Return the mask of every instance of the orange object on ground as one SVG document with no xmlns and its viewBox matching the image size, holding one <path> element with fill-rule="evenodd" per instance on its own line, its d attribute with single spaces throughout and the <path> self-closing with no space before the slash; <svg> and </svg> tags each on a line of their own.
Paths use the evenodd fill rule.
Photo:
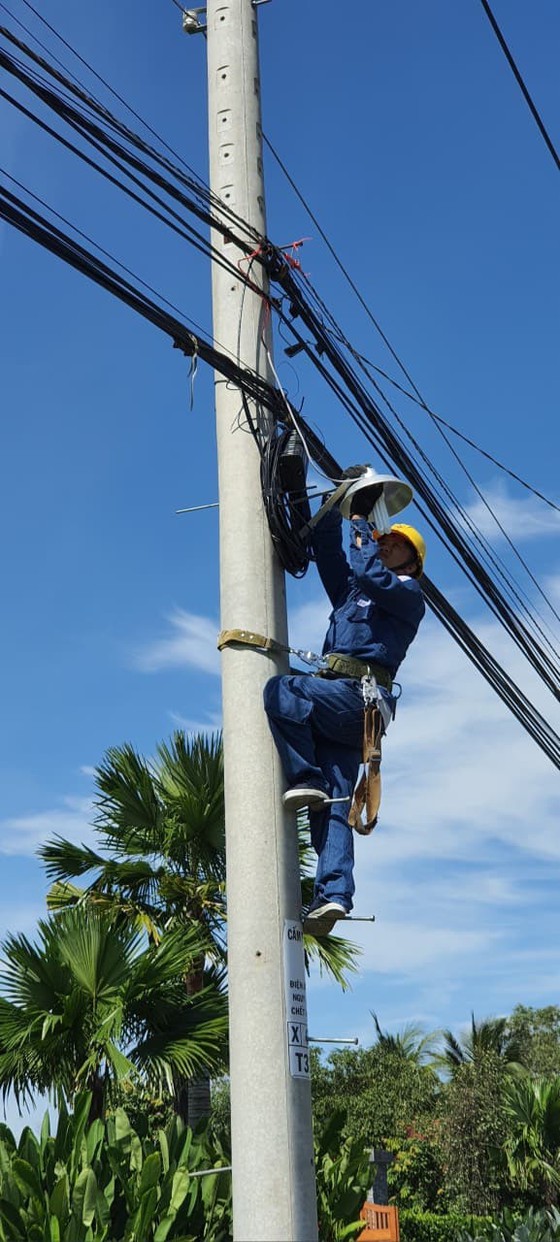
<svg viewBox="0 0 560 1242">
<path fill-rule="evenodd" d="M 398 1216 L 398 1211 L 396 1207 L 366 1202 L 360 1212 L 360 1218 L 366 1222 L 366 1227 L 357 1237 L 357 1242 L 400 1242 L 400 1234 Z"/>
</svg>

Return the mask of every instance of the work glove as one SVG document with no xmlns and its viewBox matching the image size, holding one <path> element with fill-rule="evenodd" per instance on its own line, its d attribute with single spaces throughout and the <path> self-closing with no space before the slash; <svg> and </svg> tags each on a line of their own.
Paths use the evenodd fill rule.
<svg viewBox="0 0 560 1242">
<path fill-rule="evenodd" d="M 374 505 L 381 495 L 382 489 L 382 485 L 376 484 L 368 488 L 364 488 L 356 492 L 352 498 L 352 515 L 369 518 Z"/>
<path fill-rule="evenodd" d="M 357 479 L 370 468 L 366 465 L 351 465 L 342 472 L 341 479 L 345 480 L 348 479 Z"/>
<path fill-rule="evenodd" d="M 367 519 L 370 515 L 374 505 L 382 493 L 382 484 L 374 484 L 362 489 L 358 489 L 354 494 L 352 498 L 352 512 L 353 516 L 359 516 Z M 370 468 L 366 465 L 354 465 L 347 468 L 342 475 L 343 478 L 358 480 Z"/>
</svg>

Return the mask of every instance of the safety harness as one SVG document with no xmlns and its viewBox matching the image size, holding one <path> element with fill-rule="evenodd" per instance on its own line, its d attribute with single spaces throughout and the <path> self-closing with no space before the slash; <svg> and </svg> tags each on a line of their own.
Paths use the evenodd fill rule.
<svg viewBox="0 0 560 1242">
<path fill-rule="evenodd" d="M 349 825 L 360 835 L 370 835 L 376 826 L 381 799 L 381 779 L 380 768 L 382 755 L 381 742 L 384 729 L 383 720 L 378 704 L 378 696 L 376 678 L 370 675 L 362 678 L 362 692 L 364 699 L 364 722 L 362 767 L 356 785 L 348 818 Z M 364 808 L 366 817 L 364 822 L 363 816 Z"/>
<path fill-rule="evenodd" d="M 284 652 L 298 656 L 302 661 L 318 666 L 313 675 L 328 678 L 351 678 L 360 680 L 364 702 L 364 722 L 362 763 L 348 818 L 349 826 L 361 835 L 369 835 L 376 826 L 381 798 L 381 740 L 390 718 L 394 715 L 394 706 L 390 710 L 379 691 L 378 685 L 391 694 L 393 683 L 389 671 L 382 666 L 365 662 L 335 652 L 322 657 L 312 652 L 294 648 L 252 631 L 239 629 L 223 630 L 218 637 L 217 644 L 219 651 L 230 645 L 248 645 L 260 650 Z M 381 702 L 385 710 L 380 709 Z"/>
</svg>

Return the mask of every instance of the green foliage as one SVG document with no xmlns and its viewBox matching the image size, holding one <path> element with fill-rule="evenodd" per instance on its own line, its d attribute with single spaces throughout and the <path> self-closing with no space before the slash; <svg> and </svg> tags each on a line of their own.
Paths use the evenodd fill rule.
<svg viewBox="0 0 560 1242">
<path fill-rule="evenodd" d="M 510 1208 L 519 1212 L 560 1205 L 560 1076 L 535 1077 L 536 1066 L 560 1064 L 560 1007 L 533 1010 L 519 1006 L 509 1018 L 474 1020 L 461 1039 L 444 1032 L 445 1052 L 433 1056 L 433 1042 L 421 1029 L 410 1026 L 396 1034 L 386 1034 L 373 1013 L 377 1041 L 370 1049 L 337 1051 L 324 1060 L 315 1049 L 312 1053 L 312 1089 L 316 1122 L 325 1125 L 335 1108 L 344 1110 L 343 1136 L 359 1140 L 367 1147 L 387 1147 L 396 1157 L 389 1170 L 390 1199 L 402 1209 L 413 1207 L 442 1214 L 448 1211 L 497 1213 Z M 446 1071 L 443 1082 L 434 1072 L 434 1064 Z M 432 1066 L 423 1063 L 432 1054 Z"/>
<path fill-rule="evenodd" d="M 227 1005 L 218 979 L 208 976 L 205 989 L 189 998 L 182 980 L 192 961 L 200 956 L 201 946 L 196 925 L 174 927 L 158 944 L 147 944 L 140 932 L 108 912 L 88 905 L 78 905 L 39 923 L 36 945 L 22 935 L 9 935 L 3 945 L 4 965 L 0 978 L 3 995 L 0 999 L 0 1085 L 5 1095 L 11 1088 L 18 1099 L 32 1098 L 34 1092 L 51 1091 L 71 1105 L 76 1090 L 89 1088 L 92 1116 L 103 1115 L 106 1084 L 137 1076 L 157 1089 L 170 1084 L 173 1072 L 188 1074 L 222 1066 L 227 1029 Z"/>
<path fill-rule="evenodd" d="M 550 1206 L 560 1201 L 560 1078 L 544 1079 L 531 1079 L 528 1075 L 504 1084 L 504 1105 L 509 1124 L 503 1148 L 508 1172 L 514 1186 L 528 1194 L 535 1207 Z"/>
<path fill-rule="evenodd" d="M 176 1119 L 151 1139 L 141 1140 L 121 1108 L 105 1122 L 99 1120 L 88 1126 L 89 1095 L 82 1094 L 72 1117 L 62 1107 L 55 1136 L 51 1136 L 47 1116 L 38 1140 L 28 1127 L 23 1132 L 18 1145 L 7 1126 L 0 1126 L 0 1242 L 167 1242 L 229 1242 L 231 1235 L 231 1177 L 229 1172 L 193 1177 L 195 1170 L 228 1166 L 225 1151 L 201 1133 L 195 1134 Z"/>
<path fill-rule="evenodd" d="M 374 1048 L 352 1051 L 346 1049 L 332 1052 L 325 1063 L 314 1057 L 312 1084 L 315 1115 L 320 1123 L 326 1123 L 334 1108 L 343 1110 L 346 1116 L 344 1133 L 362 1141 L 362 1145 L 383 1147 L 388 1139 L 406 1139 L 412 1124 L 422 1128 L 423 1121 L 434 1114 L 440 1090 L 440 1084 L 433 1070 L 380 1041 Z"/>
<path fill-rule="evenodd" d="M 231 1180 L 228 1151 L 203 1127 L 194 1132 L 175 1118 L 157 1133 L 138 1134 L 121 1107 L 105 1120 L 88 1124 L 89 1096 L 83 1092 L 72 1115 L 61 1107 L 56 1134 L 52 1135 L 47 1114 L 38 1139 L 28 1127 L 17 1144 L 8 1127 L 0 1124 L 0 1242 L 231 1242 Z M 340 1138 L 341 1117 L 332 1116 L 329 1125 L 316 1138 L 317 1192 L 321 1242 L 346 1242 L 364 1229 L 358 1217 L 372 1177 L 368 1154 L 359 1142 Z M 226 1171 L 195 1177 L 197 1171 L 216 1168 Z"/>
<path fill-rule="evenodd" d="M 538 1009 L 517 1005 L 507 1020 L 507 1030 L 510 1037 L 514 1039 L 519 1049 L 519 1058 L 530 1074 L 537 1077 L 554 1077 L 560 1075 L 560 1007 L 550 1006 Z"/>
<path fill-rule="evenodd" d="M 377 1048 L 384 1047 L 386 1051 L 392 1051 L 403 1059 L 419 1064 L 423 1064 L 437 1055 L 437 1043 L 440 1032 L 425 1032 L 421 1026 L 411 1023 L 406 1024 L 398 1033 L 392 1034 L 383 1031 L 381 1027 L 375 1012 L 371 1011 L 377 1037 Z"/>
<path fill-rule="evenodd" d="M 358 1217 L 371 1182 L 371 1168 L 368 1153 L 361 1142 L 349 1138 L 341 1139 L 341 1131 L 344 1121 L 344 1114 L 335 1113 L 315 1141 L 315 1156 L 317 1179 L 317 1202 L 321 1242 L 338 1242 L 355 1237 L 365 1226 Z"/>
<path fill-rule="evenodd" d="M 440 1139 L 449 1205 L 457 1211 L 491 1213 L 499 1208 L 503 1202 L 503 1176 L 501 1172 L 499 1153 L 507 1130 L 503 1094 L 505 1071 L 502 1059 L 495 1051 L 479 1051 L 476 1059 L 458 1066 L 443 1098 Z"/>
<path fill-rule="evenodd" d="M 508 1212 L 504 1213 L 499 1223 L 493 1222 L 480 1227 L 478 1231 L 465 1230 L 460 1233 L 457 1242 L 554 1242 L 560 1238 L 560 1214 L 554 1209 L 547 1211 L 543 1209 L 536 1211 L 531 1209 L 522 1219 Z"/>
<path fill-rule="evenodd" d="M 231 1124 L 230 1085 L 229 1078 L 224 1076 L 212 1083 L 211 1108 L 209 1123 L 210 1132 L 227 1149 L 231 1149 Z"/>
<path fill-rule="evenodd" d="M 518 1067 L 522 1053 L 522 1048 L 516 1036 L 508 1027 L 507 1018 L 487 1018 L 477 1023 L 473 1012 L 471 1016 L 471 1025 L 460 1040 L 449 1030 L 443 1031 L 444 1049 L 434 1057 L 434 1065 L 452 1075 L 461 1067 L 467 1064 L 475 1064 L 489 1054 L 499 1059 L 504 1066 Z"/>
<path fill-rule="evenodd" d="M 490 1217 L 480 1217 L 466 1216 L 456 1213 L 442 1215 L 416 1209 L 399 1209 L 399 1218 L 401 1242 L 460 1242 L 466 1242 L 472 1233 L 481 1238 L 488 1236 L 481 1231 L 492 1227 Z"/>
<path fill-rule="evenodd" d="M 429 1211 L 444 1211 L 446 1207 L 446 1197 L 444 1187 L 444 1173 L 437 1121 L 431 1120 L 425 1127 L 423 1133 L 412 1131 L 406 1139 L 387 1140 L 386 1147 L 394 1153 L 394 1161 L 390 1166 L 388 1172 L 388 1183 L 391 1202 L 397 1203 L 400 1208 L 417 1208 Z"/>
</svg>

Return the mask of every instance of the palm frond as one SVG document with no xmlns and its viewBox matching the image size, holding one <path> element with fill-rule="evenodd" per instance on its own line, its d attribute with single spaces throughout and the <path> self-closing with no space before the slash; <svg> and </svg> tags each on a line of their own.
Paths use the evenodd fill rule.
<svg viewBox="0 0 560 1242">
<path fill-rule="evenodd" d="M 48 891 L 46 897 L 47 911 L 57 912 L 64 910 L 79 903 L 84 897 L 86 890 L 77 886 L 68 881 L 56 881 Z"/>
<path fill-rule="evenodd" d="M 96 825 L 105 838 L 108 845 L 118 854 L 132 854 L 149 855 L 158 851 L 161 838 L 162 809 L 158 796 L 152 768 L 135 750 L 128 742 L 120 747 L 108 749 L 104 761 L 96 768 L 95 782 L 99 792 L 96 801 L 97 810 Z"/>
<path fill-rule="evenodd" d="M 221 733 L 209 737 L 200 734 L 188 739 L 182 731 L 175 731 L 170 745 L 162 743 L 158 746 L 157 781 L 161 799 L 168 811 L 169 825 L 167 848 L 170 856 L 180 860 L 183 854 L 189 858 L 192 868 L 223 879 L 225 872 L 225 813 L 223 775 L 223 755 Z"/>
<path fill-rule="evenodd" d="M 186 1078 L 194 1077 L 206 1071 L 214 1073 L 224 1069 L 228 1023 L 225 999 L 221 999 L 221 1008 L 217 1004 L 215 995 L 202 995 L 193 999 L 173 1015 L 168 1015 L 166 1021 L 139 1041 L 129 1052 L 130 1059 L 149 1080 L 156 1085 L 172 1082 L 174 1075 L 178 1074 Z"/>
<path fill-rule="evenodd" d="M 362 947 L 340 936 L 330 935 L 319 937 L 304 935 L 304 943 L 306 962 L 307 967 L 312 962 L 316 962 L 319 968 L 319 972 L 328 976 L 341 986 L 343 991 L 349 990 L 351 986 L 347 975 L 359 973 L 359 958 L 363 952 Z"/>
<path fill-rule="evenodd" d="M 48 878 L 55 883 L 82 876 L 103 866 L 105 862 L 104 858 L 88 847 L 68 841 L 58 835 L 37 849 L 37 853 L 43 861 Z"/>
</svg>

